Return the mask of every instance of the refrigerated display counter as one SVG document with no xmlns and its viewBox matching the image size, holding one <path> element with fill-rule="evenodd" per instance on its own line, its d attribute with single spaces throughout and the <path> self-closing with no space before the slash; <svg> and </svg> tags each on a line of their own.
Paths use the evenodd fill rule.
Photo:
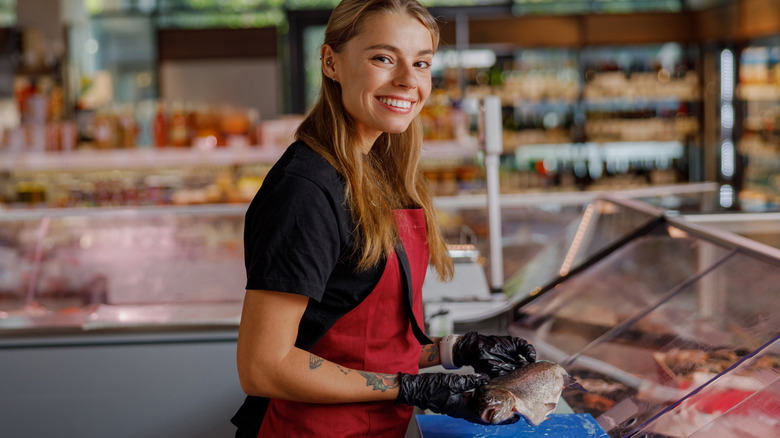
<svg viewBox="0 0 780 438">
<path fill-rule="evenodd" d="M 780 435 L 780 359 L 777 348 L 780 332 L 780 250 L 720 229 L 693 223 L 634 200 L 600 199 L 591 204 L 605 228 L 580 233 L 582 239 L 569 239 L 565 257 L 550 258 L 543 266 L 549 271 L 556 269 L 569 274 L 544 276 L 512 283 L 510 293 L 526 294 L 506 317 L 510 334 L 528 339 L 537 349 L 539 357 L 561 363 L 589 392 L 565 391 L 563 397 L 574 412 L 591 414 L 610 437 L 758 436 Z M 654 220 L 634 222 L 635 231 L 624 235 L 622 225 L 633 226 L 622 219 L 632 210 L 636 216 L 648 215 Z M 607 229 L 625 237 L 600 246 Z M 587 218 L 584 212 L 577 227 L 587 230 Z M 741 435 L 729 434 L 737 427 Z"/>
<path fill-rule="evenodd" d="M 606 197 L 617 199 L 650 199 L 676 204 L 699 204 L 719 189 L 715 183 L 698 183 L 604 192 L 600 191 L 512 194 L 500 196 L 502 231 L 503 271 L 505 275 L 502 292 L 483 299 L 442 298 L 439 293 L 431 299 L 424 294 L 426 315 L 436 315 L 437 321 L 430 321 L 436 335 L 439 325 L 461 331 L 473 328 L 488 330 L 506 330 L 504 317 L 512 307 L 525 300 L 543 287 L 552 287 L 558 281 L 583 269 L 603 252 L 607 252 L 662 220 L 665 212 L 645 202 L 634 202 L 632 209 L 610 201 Z M 487 237 L 489 233 L 485 197 L 458 197 L 436 199 L 440 218 L 445 218 L 440 226 L 449 242 L 460 239 L 473 244 L 480 254 L 489 254 Z M 480 261 L 488 266 L 490 260 Z M 425 279 L 427 284 L 434 275 Z"/>
<path fill-rule="evenodd" d="M 244 291 L 243 243 L 242 238 L 244 205 L 216 205 L 192 207 L 155 207 L 94 209 L 9 210 L 0 217 L 0 335 L 19 329 L 87 329 L 151 325 L 236 324 Z"/>
<path fill-rule="evenodd" d="M 499 300 L 426 303 L 426 317 L 445 307 L 456 314 L 461 307 L 465 313 L 453 326 L 456 333 L 472 327 L 529 337 L 544 358 L 562 362 L 590 391 L 563 395 L 574 412 L 591 414 L 611 436 L 674 436 L 684 418 L 697 425 L 707 418 L 720 422 L 744 420 L 744 411 L 777 428 L 771 400 L 777 401 L 777 353 L 780 250 L 678 216 L 677 211 L 626 198 L 654 196 L 667 200 L 688 196 L 686 191 L 665 190 L 614 195 L 588 193 L 502 198 L 505 254 L 516 261 Z M 83 437 L 149 435 L 232 436 L 234 429 L 227 421 L 243 399 L 235 367 L 235 345 L 244 289 L 242 230 L 245 205 L 5 211 L 0 216 L 0 381 L 0 423 L 8 436 L 45 435 L 67 431 Z M 457 212 L 465 224 L 481 235 L 485 199 L 437 199 L 438 208 Z M 722 395 L 736 405 L 715 404 L 696 401 L 695 394 Z M 50 421 L 38 421 L 43 411 Z"/>
<path fill-rule="evenodd" d="M 244 206 L 213 206 L 205 207 L 165 207 L 4 211 L 0 218 L 0 388 L 0 436 L 77 436 L 83 438 L 156 436 L 232 437 L 236 429 L 227 421 L 244 400 L 235 366 L 235 347 L 245 283 L 242 237 Z"/>
</svg>

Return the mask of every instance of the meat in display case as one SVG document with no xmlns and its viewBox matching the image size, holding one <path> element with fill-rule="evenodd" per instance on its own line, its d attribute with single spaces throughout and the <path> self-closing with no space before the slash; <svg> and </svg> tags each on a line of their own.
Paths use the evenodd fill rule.
<svg viewBox="0 0 780 438">
<path fill-rule="evenodd" d="M 611 437 L 687 437 L 780 436 L 780 250 L 723 231 L 700 226 L 636 201 L 601 199 L 589 205 L 573 226 L 577 230 L 571 238 L 563 239 L 568 246 L 542 264 L 549 273 L 528 281 L 532 261 L 507 284 L 508 292 L 517 294 L 508 329 L 511 334 L 528 339 L 537 349 L 539 357 L 561 363 L 588 391 L 565 391 L 563 397 L 575 412 L 590 413 Z M 653 220 L 626 222 L 629 210 Z M 634 232 L 624 232 L 634 224 Z"/>
</svg>

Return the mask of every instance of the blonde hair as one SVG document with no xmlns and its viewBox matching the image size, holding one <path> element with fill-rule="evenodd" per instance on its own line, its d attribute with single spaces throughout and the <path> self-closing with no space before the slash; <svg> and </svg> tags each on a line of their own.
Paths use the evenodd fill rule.
<svg viewBox="0 0 780 438">
<path fill-rule="evenodd" d="M 345 178 L 347 200 L 353 220 L 359 255 L 358 269 L 366 269 L 376 264 L 385 255 L 390 255 L 399 237 L 392 209 L 421 207 L 425 215 L 430 261 L 441 279 L 452 279 L 453 264 L 434 218 L 434 209 L 426 181 L 418 167 L 422 146 L 423 133 L 420 117 L 416 117 L 405 132 L 396 134 L 382 133 L 375 142 L 370 152 L 366 154 L 357 146 L 359 137 L 352 119 L 343 106 L 340 85 L 323 74 L 319 99 L 296 132 L 296 138 L 306 143 L 326 159 Z M 324 44 L 329 45 L 334 52 L 340 52 L 346 43 L 362 31 L 361 25 L 368 17 L 378 14 L 405 14 L 415 18 L 430 30 L 434 52 L 438 46 L 439 30 L 435 18 L 415 0 L 343 0 L 332 12 L 325 33 Z"/>
</svg>

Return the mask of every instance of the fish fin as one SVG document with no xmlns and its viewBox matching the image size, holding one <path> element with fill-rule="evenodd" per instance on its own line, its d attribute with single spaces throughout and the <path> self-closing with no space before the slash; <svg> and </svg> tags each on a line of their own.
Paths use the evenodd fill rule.
<svg viewBox="0 0 780 438">
<path fill-rule="evenodd" d="M 543 404 L 532 404 L 530 408 L 526 408 L 526 413 L 520 412 L 523 417 L 525 417 L 526 421 L 533 426 L 537 426 L 547 419 L 549 413 L 553 410 L 548 407 L 549 403 Z"/>
<path fill-rule="evenodd" d="M 533 413 L 524 403 L 519 403 L 515 405 L 515 410 L 520 416 L 524 418 L 527 423 L 533 426 L 540 424 L 541 422 L 538 418 L 538 416 Z"/>
<path fill-rule="evenodd" d="M 588 392 L 575 378 L 569 375 L 565 375 L 567 376 L 564 376 L 564 387 L 566 387 L 574 389 L 585 392 Z"/>
<path fill-rule="evenodd" d="M 549 410 L 553 410 L 556 409 L 557 405 L 557 403 L 546 403 L 546 405 Z"/>
</svg>

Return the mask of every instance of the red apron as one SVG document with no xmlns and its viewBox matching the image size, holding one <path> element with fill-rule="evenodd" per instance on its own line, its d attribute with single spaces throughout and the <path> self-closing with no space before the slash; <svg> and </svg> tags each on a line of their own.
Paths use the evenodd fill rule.
<svg viewBox="0 0 780 438">
<path fill-rule="evenodd" d="M 421 346 L 414 333 L 407 310 L 408 302 L 398 258 L 389 256 L 382 276 L 375 288 L 362 303 L 338 320 L 310 352 L 347 368 L 382 373 L 394 374 L 398 372 L 417 373 Z M 412 407 L 391 401 L 335 404 L 313 404 L 272 399 L 264 417 L 258 437 L 332 437 L 336 438 L 357 437 L 375 437 L 398 438 L 404 436 L 413 412 Z M 399 231 L 410 266 L 413 293 L 412 306 L 416 321 L 423 321 L 422 302 L 422 287 L 429 259 L 424 215 L 422 209 L 394 210 Z"/>
</svg>

